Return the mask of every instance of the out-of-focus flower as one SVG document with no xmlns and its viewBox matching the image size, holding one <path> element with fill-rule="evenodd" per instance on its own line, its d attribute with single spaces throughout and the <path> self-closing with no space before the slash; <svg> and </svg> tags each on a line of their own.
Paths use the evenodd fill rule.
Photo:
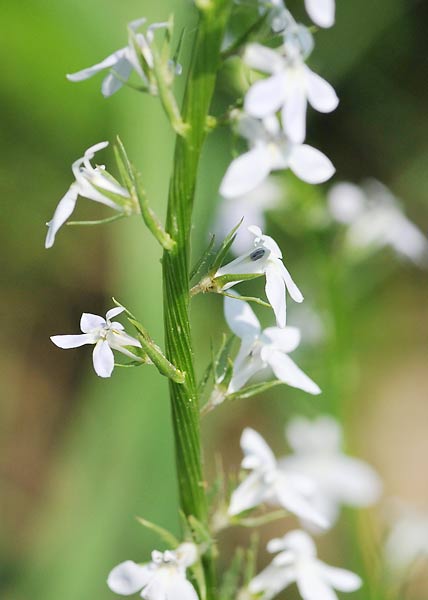
<svg viewBox="0 0 428 600">
<path fill-rule="evenodd" d="M 315 545 L 312 539 L 305 531 L 295 530 L 288 533 L 283 537 L 271 540 L 267 546 L 269 552 L 274 553 L 279 552 L 268 566 L 249 583 L 249 591 L 254 594 L 261 600 L 270 600 L 291 584 L 295 582 L 303 600 L 337 600 L 337 596 L 334 590 L 345 592 L 351 592 L 360 588 L 362 584 L 361 577 L 347 570 L 330 566 L 318 559 Z"/>
<path fill-rule="evenodd" d="M 151 557 L 151 563 L 141 564 L 128 560 L 116 566 L 110 573 L 107 580 L 107 584 L 112 591 L 121 595 L 129 595 L 139 592 L 143 600 L 198 600 L 198 596 L 193 586 L 186 578 L 186 569 L 196 562 L 198 554 L 196 546 L 191 543 L 183 543 L 175 550 L 168 550 L 164 552 L 153 551 Z"/>
<path fill-rule="evenodd" d="M 84 155 L 73 163 L 72 170 L 75 180 L 59 203 L 51 220 L 48 224 L 48 231 L 44 247 L 49 248 L 53 246 L 57 232 L 73 212 L 79 195 L 83 197 L 103 204 L 119 212 L 130 214 L 139 210 L 126 189 L 121 186 L 105 169 L 103 165 L 92 166 L 90 161 L 94 158 L 95 153 L 107 147 L 109 142 L 101 142 L 87 149 Z"/>
<path fill-rule="evenodd" d="M 361 187 L 346 182 L 335 184 L 331 189 L 328 196 L 328 205 L 330 213 L 335 220 L 349 227 L 346 233 L 346 242 L 349 248 L 356 250 L 370 251 L 389 246 L 398 254 L 422 266 L 428 266 L 428 240 L 418 227 L 405 216 L 398 201 L 386 187 L 376 180 L 370 180 Z"/>
<path fill-rule="evenodd" d="M 247 46 L 244 56 L 244 60 L 248 66 L 271 75 L 252 84 L 245 97 L 244 110 L 250 115 L 257 118 L 265 118 L 281 109 L 282 125 L 286 135 L 292 143 L 299 144 L 304 141 L 306 134 L 306 114 L 308 102 L 317 111 L 327 113 L 335 110 L 338 104 L 338 98 L 332 86 L 308 67 L 305 63 L 301 53 L 300 44 L 296 44 L 296 37 L 285 37 L 285 43 L 278 49 L 273 49 L 257 44 L 251 44 Z"/>
<path fill-rule="evenodd" d="M 293 327 L 280 328 L 276 327 L 269 327 L 262 331 L 259 321 L 248 303 L 242 300 L 225 297 L 225 316 L 229 327 L 241 340 L 241 346 L 233 367 L 233 374 L 228 389 L 229 394 L 241 389 L 254 375 L 264 371 L 272 371 L 276 378 L 289 385 L 303 390 L 312 394 L 319 394 L 321 389 L 304 373 L 300 369 L 287 354 L 291 352 L 297 348 L 300 342 L 300 331 Z"/>
<path fill-rule="evenodd" d="M 385 562 L 392 575 L 396 578 L 400 578 L 408 574 L 409 570 L 419 561 L 428 561 L 428 512 L 423 512 L 406 506 L 400 510 L 400 515 L 393 524 L 385 544 L 384 553 Z"/>
<path fill-rule="evenodd" d="M 303 302 L 303 296 L 291 277 L 282 260 L 282 253 L 276 242 L 269 236 L 263 234 L 258 226 L 250 226 L 249 230 L 254 236 L 254 246 L 252 250 L 222 267 L 215 274 L 215 278 L 230 275 L 239 275 L 264 274 L 266 279 L 265 292 L 275 314 L 277 325 L 282 328 L 286 326 L 286 289 L 295 302 Z M 223 289 L 227 289 L 239 282 L 235 281 L 225 285 Z"/>
<path fill-rule="evenodd" d="M 324 28 L 328 28 L 335 24 L 335 0 L 305 0 L 305 8 L 312 21 L 317 25 Z"/>
<path fill-rule="evenodd" d="M 287 473 L 300 473 L 310 477 L 317 485 L 313 500 L 314 504 L 331 524 L 336 522 L 341 504 L 357 507 L 365 507 L 374 503 L 379 499 L 382 488 L 380 478 L 371 466 L 363 461 L 344 454 L 341 448 L 342 444 L 342 432 L 339 423 L 330 416 L 321 416 L 312 421 L 302 417 L 293 418 L 286 428 L 286 438 L 294 453 L 280 460 L 280 467 Z"/>
<path fill-rule="evenodd" d="M 330 160 L 320 151 L 306 144 L 293 144 L 282 131 L 276 115 L 260 120 L 246 116 L 241 116 L 238 120 L 237 129 L 239 134 L 248 140 L 251 149 L 232 161 L 222 181 L 220 188 L 220 194 L 226 198 L 234 198 L 249 193 L 260 185 L 272 171 L 280 170 L 289 168 L 295 175 L 304 181 L 312 184 L 325 182 L 334 174 L 335 170 Z"/>
<path fill-rule="evenodd" d="M 145 17 L 128 23 L 128 34 L 129 42 L 127 46 L 118 50 L 107 57 L 99 63 L 72 74 L 68 74 L 67 77 L 70 81 L 76 82 L 85 80 L 106 69 L 109 69 L 109 73 L 104 79 L 102 83 L 102 94 L 106 97 L 110 96 L 120 89 L 129 78 L 133 70 L 137 73 L 145 86 L 149 86 L 149 82 L 145 73 L 145 69 L 153 69 L 153 56 L 151 47 L 156 29 L 169 27 L 169 23 L 155 23 L 149 26 L 146 35 L 136 31 L 146 22 Z"/>
<path fill-rule="evenodd" d="M 265 212 L 275 208 L 278 206 L 284 194 L 278 182 L 273 177 L 267 179 L 263 182 L 254 190 L 242 196 L 230 199 L 223 199 L 219 206 L 214 226 L 214 232 L 219 239 L 223 239 L 241 219 L 245 218 L 245 223 L 250 223 L 264 229 L 265 225 Z M 236 255 L 243 254 L 251 244 L 253 240 L 253 235 L 245 228 L 240 227 L 237 232 L 237 236 L 235 241 L 232 246 L 231 251 Z"/>
<path fill-rule="evenodd" d="M 233 493 L 228 511 L 231 516 L 235 516 L 264 502 L 276 504 L 281 506 L 290 512 L 321 527 L 326 527 L 328 524 L 312 506 L 308 498 L 314 489 L 313 481 L 302 475 L 285 473 L 279 469 L 274 454 L 260 434 L 250 428 L 246 428 L 243 432 L 241 438 L 241 447 L 245 455 L 241 466 L 252 471 Z"/>
<path fill-rule="evenodd" d="M 113 349 L 135 360 L 139 358 L 127 348 L 130 346 L 141 348 L 140 342 L 126 333 L 122 324 L 111 320 L 125 310 L 122 306 L 109 310 L 106 314 L 106 318 L 89 313 L 83 313 L 80 322 L 80 327 L 83 334 L 69 335 L 59 335 L 51 336 L 51 341 L 57 346 L 64 349 L 75 348 L 88 344 L 94 344 L 93 357 L 93 364 L 95 372 L 101 377 L 105 378 L 111 376 L 114 366 L 114 360 Z"/>
</svg>

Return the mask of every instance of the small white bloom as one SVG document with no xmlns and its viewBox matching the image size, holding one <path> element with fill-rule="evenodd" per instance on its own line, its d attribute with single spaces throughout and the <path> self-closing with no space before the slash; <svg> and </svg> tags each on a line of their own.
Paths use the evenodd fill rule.
<svg viewBox="0 0 428 600">
<path fill-rule="evenodd" d="M 245 216 L 245 223 L 251 223 L 263 229 L 265 226 L 265 213 L 270 210 L 278 206 L 284 195 L 283 191 L 277 180 L 272 177 L 267 179 L 263 182 L 254 190 L 242 196 L 230 199 L 222 199 L 218 209 L 214 226 L 214 232 L 217 239 L 223 239 Z M 242 227 L 238 229 L 236 239 L 232 246 L 231 250 L 233 254 L 239 255 L 245 252 L 251 244 L 253 240 L 253 235 L 246 229 Z"/>
<path fill-rule="evenodd" d="M 250 251 L 222 267 L 215 274 L 215 278 L 227 275 L 241 275 L 264 274 L 266 279 L 265 291 L 276 317 L 277 325 L 282 328 L 286 326 L 286 289 L 293 300 L 299 303 L 303 302 L 303 296 L 282 261 L 282 253 L 276 242 L 269 236 L 263 234 L 259 227 L 251 225 L 248 229 L 254 237 L 254 245 Z M 240 282 L 236 281 L 225 285 L 223 289 L 227 289 Z"/>
<path fill-rule="evenodd" d="M 271 540 L 267 546 L 269 552 L 274 553 L 279 552 L 268 566 L 249 583 L 249 591 L 254 594 L 260 594 L 260 600 L 269 600 L 278 594 L 292 583 L 296 583 L 301 597 L 305 600 L 337 600 L 337 596 L 334 590 L 345 592 L 351 592 L 360 588 L 362 584 L 361 578 L 350 571 L 330 566 L 318 559 L 315 545 L 312 539 L 305 531 L 295 530 L 288 533 L 283 537 Z"/>
<path fill-rule="evenodd" d="M 365 507 L 374 503 L 379 499 L 382 489 L 380 478 L 371 466 L 363 461 L 344 454 L 341 448 L 342 444 L 342 432 L 339 423 L 330 416 L 321 416 L 312 421 L 303 417 L 297 417 L 291 420 L 286 428 L 286 438 L 294 453 L 280 460 L 280 467 L 287 473 L 296 473 L 303 474 L 309 477 L 316 483 L 317 487 L 313 500 L 318 509 L 328 520 L 332 525 L 337 519 L 341 504 L 356 507 Z"/>
<path fill-rule="evenodd" d="M 319 394 L 321 390 L 306 374 L 301 371 L 288 354 L 297 348 L 300 342 L 300 331 L 293 327 L 278 328 L 273 326 L 262 330 L 259 321 L 248 303 L 242 300 L 225 297 L 225 315 L 228 325 L 235 335 L 241 338 L 241 346 L 233 367 L 233 375 L 228 388 L 230 394 L 240 389 L 255 375 L 266 370 L 271 370 L 277 379 L 291 386 L 305 391 L 312 394 Z"/>
<path fill-rule="evenodd" d="M 312 481 L 303 475 L 293 474 L 288 475 L 279 469 L 274 455 L 260 434 L 250 428 L 246 428 L 243 432 L 241 438 L 241 447 L 245 455 L 241 466 L 252 471 L 233 493 L 228 511 L 229 515 L 233 516 L 266 502 L 282 506 L 286 510 L 321 527 L 325 527 L 329 524 L 313 507 L 308 499 L 314 488 Z"/>
<path fill-rule="evenodd" d="M 428 561 L 428 512 L 423 512 L 412 507 L 401 507 L 400 515 L 394 522 L 385 544 L 384 553 L 385 561 L 393 577 L 400 578 L 408 574 L 408 571 L 419 561 Z"/>
<path fill-rule="evenodd" d="M 285 43 L 278 49 L 273 49 L 257 44 L 251 44 L 247 46 L 244 56 L 244 60 L 248 66 L 271 75 L 267 78 L 259 80 L 251 86 L 245 97 L 244 110 L 253 117 L 265 118 L 281 109 L 282 123 L 284 132 L 292 143 L 299 144 L 303 142 L 306 136 L 306 114 L 308 102 L 316 110 L 323 113 L 331 112 L 337 107 L 339 100 L 332 86 L 308 67 L 305 63 L 301 51 L 300 43 L 296 43 L 296 36 L 293 34 L 285 39 Z"/>
<path fill-rule="evenodd" d="M 90 161 L 94 158 L 95 153 L 107 147 L 109 142 L 101 142 L 87 149 L 83 157 L 76 160 L 72 165 L 72 170 L 75 180 L 59 203 L 52 219 L 48 223 L 48 231 L 44 247 L 49 248 L 53 246 L 57 232 L 72 214 L 79 196 L 101 203 L 119 212 L 131 213 L 136 211 L 128 191 L 124 188 L 110 175 L 106 171 L 104 165 L 93 167 Z M 114 201 L 107 194 L 114 195 L 120 204 Z"/>
<path fill-rule="evenodd" d="M 328 28 L 335 24 L 335 0 L 305 0 L 305 8 L 312 21 L 317 25 L 324 28 Z"/>
<path fill-rule="evenodd" d="M 328 201 L 329 210 L 333 218 L 337 221 L 348 226 L 346 237 L 346 243 L 351 249 L 370 251 L 389 246 L 398 254 L 422 266 L 428 266 L 428 239 L 415 224 L 410 221 L 403 213 L 398 201 L 386 187 L 376 180 L 369 180 L 361 187 L 345 182 L 334 185 L 329 192 Z"/>
<path fill-rule="evenodd" d="M 145 85 L 149 84 L 140 61 L 144 61 L 149 69 L 153 68 L 153 57 L 151 47 L 153 40 L 155 30 L 161 28 L 167 28 L 170 23 L 157 23 L 153 24 L 147 28 L 147 34 L 145 35 L 137 31 L 146 21 L 145 17 L 131 22 L 128 25 L 129 42 L 127 46 L 116 51 L 97 64 L 72 74 L 68 74 L 67 77 L 70 81 L 76 82 L 85 80 L 106 69 L 109 69 L 109 73 L 102 82 L 102 94 L 106 97 L 110 96 L 120 89 L 129 78 L 133 70 L 137 73 Z"/>
<path fill-rule="evenodd" d="M 133 359 L 138 361 L 138 357 L 126 348 L 130 346 L 141 348 L 140 342 L 126 333 L 122 324 L 111 320 L 125 310 L 122 306 L 109 310 L 106 314 L 106 318 L 89 313 L 83 313 L 80 322 L 80 327 L 83 334 L 69 335 L 59 335 L 51 336 L 51 341 L 57 346 L 64 349 L 75 348 L 88 344 L 94 344 L 93 357 L 93 364 L 96 374 L 103 378 L 111 376 L 114 366 L 114 357 L 112 349 L 116 350 Z"/>
<path fill-rule="evenodd" d="M 198 596 L 193 586 L 186 578 L 186 569 L 197 561 L 197 547 L 191 543 L 183 543 L 175 550 L 169 550 L 164 552 L 152 551 L 152 562 L 141 565 L 129 560 L 117 565 L 110 573 L 107 580 L 107 584 L 112 591 L 121 595 L 129 595 L 139 592 L 143 600 L 198 600 Z"/>
<path fill-rule="evenodd" d="M 250 150 L 232 161 L 221 183 L 220 194 L 226 198 L 233 198 L 241 196 L 250 192 L 263 182 L 272 171 L 285 169 L 289 168 L 294 174 L 305 182 L 314 184 L 324 182 L 331 178 L 335 171 L 334 167 L 329 159 L 320 151 L 306 144 L 292 144 L 282 130 L 276 116 L 271 116 L 261 120 L 246 116 L 240 116 L 237 127 L 238 133 L 248 140 Z"/>
</svg>

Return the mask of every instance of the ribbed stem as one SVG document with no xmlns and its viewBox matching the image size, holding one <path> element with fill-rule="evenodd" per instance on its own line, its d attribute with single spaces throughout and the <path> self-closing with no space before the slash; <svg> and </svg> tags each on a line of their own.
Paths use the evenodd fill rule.
<svg viewBox="0 0 428 600">
<path fill-rule="evenodd" d="M 220 48 L 231 0 L 214 0 L 205 4 L 200 10 L 199 22 L 196 32 L 182 112 L 183 121 L 189 126 L 185 137 L 177 136 L 174 160 L 174 168 L 170 184 L 166 225 L 166 230 L 175 242 L 174 249 L 164 252 L 163 263 L 164 287 L 164 318 L 167 358 L 181 371 L 185 372 L 185 381 L 182 385 L 170 381 L 170 389 L 181 509 L 187 517 L 192 515 L 207 526 L 207 506 L 202 468 L 200 439 L 199 402 L 195 380 L 191 334 L 189 319 L 189 258 L 193 203 L 199 161 L 205 134 L 206 121 L 212 98 L 220 57 Z M 204 564 L 208 600 L 213 600 L 215 596 L 213 567 L 210 555 L 205 555 Z"/>
</svg>

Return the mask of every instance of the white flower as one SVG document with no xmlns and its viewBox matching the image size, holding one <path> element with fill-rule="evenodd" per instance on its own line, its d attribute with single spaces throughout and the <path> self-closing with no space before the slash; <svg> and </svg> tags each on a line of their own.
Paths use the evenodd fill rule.
<svg viewBox="0 0 428 600">
<path fill-rule="evenodd" d="M 223 239 L 245 216 L 245 222 L 254 224 L 262 229 L 265 227 L 265 212 L 278 206 L 283 194 L 281 187 L 273 177 L 267 179 L 263 182 L 254 190 L 242 196 L 230 199 L 223 199 L 219 206 L 214 226 L 214 232 L 217 239 Z M 246 229 L 241 227 L 237 232 L 237 237 L 231 248 L 232 254 L 239 255 L 246 251 L 253 240 L 253 235 Z"/>
<path fill-rule="evenodd" d="M 314 23 L 319 26 L 325 28 L 329 28 L 334 24 L 335 20 L 335 0 L 305 0 L 305 7 L 308 14 Z"/>
<path fill-rule="evenodd" d="M 285 169 L 289 168 L 295 175 L 304 181 L 312 184 L 325 182 L 334 174 L 335 170 L 330 160 L 320 151 L 306 144 L 300 145 L 291 143 L 281 129 L 277 117 L 273 116 L 267 117 L 262 121 L 248 116 L 239 117 L 238 126 L 238 133 L 248 140 L 251 149 L 232 161 L 221 183 L 220 194 L 226 198 L 238 197 L 250 192 L 263 182 L 272 171 Z"/>
<path fill-rule="evenodd" d="M 339 102 L 336 94 L 332 86 L 308 67 L 305 63 L 301 54 L 300 45 L 296 44 L 294 34 L 290 41 L 286 41 L 283 46 L 276 50 L 257 44 L 251 44 L 247 46 L 244 56 L 244 60 L 249 66 L 262 72 L 270 74 L 270 77 L 258 81 L 252 85 L 245 96 L 244 109 L 249 115 L 259 118 L 265 118 L 281 109 L 282 123 L 284 132 L 292 143 L 299 144 L 304 141 L 306 134 L 306 114 L 308 102 L 316 110 L 323 113 L 334 111 Z"/>
<path fill-rule="evenodd" d="M 402 577 L 420 560 L 428 561 L 428 512 L 423 512 L 412 507 L 401 507 L 401 514 L 394 523 L 385 543 L 384 554 L 385 561 L 391 573 L 396 577 Z"/>
<path fill-rule="evenodd" d="M 140 342 L 126 333 L 122 324 L 111 320 L 125 310 L 122 306 L 109 310 L 106 314 L 106 318 L 89 313 L 83 313 L 80 322 L 80 327 L 83 334 L 69 335 L 55 335 L 50 338 L 55 345 L 63 349 L 76 348 L 88 344 L 94 344 L 93 357 L 93 365 L 96 373 L 101 377 L 110 377 L 114 367 L 114 357 L 112 349 L 116 350 L 137 361 L 138 357 L 126 348 L 130 346 L 141 348 Z"/>
<path fill-rule="evenodd" d="M 228 511 L 231 516 L 237 515 L 244 511 L 255 507 L 264 502 L 280 505 L 288 511 L 321 527 L 325 527 L 329 524 L 312 506 L 308 498 L 314 488 L 312 481 L 304 476 L 294 474 L 288 475 L 279 469 L 274 455 L 264 439 L 257 432 L 250 428 L 246 428 L 243 432 L 241 438 L 241 447 L 245 456 L 242 462 L 242 468 L 253 470 L 233 493 Z"/>
<path fill-rule="evenodd" d="M 152 562 L 141 565 L 129 560 L 118 565 L 110 573 L 107 580 L 108 587 L 114 592 L 123 595 L 130 595 L 140 591 L 141 597 L 145 600 L 198 600 L 198 596 L 193 586 L 186 578 L 186 569 L 197 560 L 197 547 L 191 543 L 183 543 L 175 550 L 169 550 L 164 552 L 152 551 Z"/>
<path fill-rule="evenodd" d="M 295 302 L 303 302 L 303 296 L 282 261 L 282 253 L 276 242 L 269 236 L 263 234 L 259 227 L 252 226 L 247 229 L 254 235 L 254 246 L 250 251 L 222 267 L 216 272 L 215 277 L 230 275 L 238 275 L 264 274 L 266 279 L 265 291 L 276 317 L 277 325 L 282 328 L 286 326 L 286 289 Z M 236 281 L 226 284 L 222 289 L 227 289 L 240 282 Z"/>
<path fill-rule="evenodd" d="M 329 192 L 328 205 L 332 217 L 339 222 L 348 226 L 346 237 L 346 243 L 350 248 L 369 251 L 389 246 L 398 254 L 422 266 L 426 266 L 428 262 L 428 238 L 404 214 L 397 200 L 386 187 L 379 182 L 371 179 L 361 187 L 345 182 L 334 185 Z"/>
<path fill-rule="evenodd" d="M 103 204 L 119 212 L 130 213 L 136 211 L 128 191 L 124 188 L 109 174 L 105 170 L 104 165 L 93 167 L 90 162 L 95 153 L 107 147 L 109 142 L 101 142 L 87 149 L 83 157 L 76 160 L 72 165 L 72 170 L 75 180 L 59 203 L 51 220 L 48 224 L 48 231 L 44 247 L 49 248 L 53 246 L 57 232 L 70 216 L 74 210 L 79 195 L 83 197 Z M 112 200 L 111 196 L 115 197 L 117 201 Z"/>
<path fill-rule="evenodd" d="M 229 327 L 241 340 L 241 346 L 233 367 L 233 375 L 228 388 L 229 393 L 235 392 L 243 387 L 254 375 L 267 369 L 272 371 L 277 379 L 293 387 L 301 389 L 312 394 L 319 394 L 321 390 L 310 378 L 301 371 L 288 354 L 297 348 L 300 342 L 300 331 L 293 327 L 278 328 L 273 326 L 262 330 L 259 321 L 248 303 L 238 299 L 225 297 L 225 316 Z"/>
<path fill-rule="evenodd" d="M 360 588 L 362 584 L 360 577 L 350 571 L 328 565 L 317 558 L 316 548 L 312 539 L 305 531 L 295 530 L 288 533 L 283 537 L 271 540 L 267 546 L 268 551 L 274 553 L 279 552 L 268 566 L 249 583 L 249 591 L 254 594 L 260 594 L 260 600 L 269 600 L 278 594 L 292 583 L 296 583 L 301 597 L 305 600 L 337 600 L 337 596 L 334 590 L 345 592 L 351 592 Z"/>
<path fill-rule="evenodd" d="M 321 416 L 312 421 L 303 417 L 297 417 L 291 420 L 286 429 L 286 438 L 294 453 L 280 460 L 280 467 L 287 473 L 296 473 L 303 474 L 311 478 L 316 484 L 317 488 L 313 500 L 315 505 L 331 524 L 335 522 L 338 516 L 340 505 L 344 504 L 355 507 L 365 507 L 374 503 L 379 499 L 382 488 L 380 478 L 371 466 L 363 461 L 344 454 L 341 448 L 342 444 L 342 434 L 340 424 L 330 416 Z"/>
<path fill-rule="evenodd" d="M 70 81 L 76 82 L 85 80 L 106 69 L 111 70 L 102 83 L 102 94 L 106 97 L 110 96 L 120 89 L 129 78 L 133 70 L 137 73 L 145 85 L 149 85 L 141 63 L 143 60 L 149 69 L 153 68 L 153 57 L 151 47 L 153 41 L 154 33 L 156 29 L 169 27 L 169 23 L 155 23 L 148 27 L 146 36 L 141 33 L 137 33 L 137 29 L 146 22 L 145 17 L 131 22 L 128 25 L 129 42 L 127 46 L 116 51 L 97 64 L 72 74 L 68 74 L 67 77 Z"/>
</svg>

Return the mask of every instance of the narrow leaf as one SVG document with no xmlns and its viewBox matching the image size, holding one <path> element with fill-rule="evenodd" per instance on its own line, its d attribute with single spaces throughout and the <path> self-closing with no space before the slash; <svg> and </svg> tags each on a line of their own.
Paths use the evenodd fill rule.
<svg viewBox="0 0 428 600">
<path fill-rule="evenodd" d="M 168 544 L 171 549 L 173 549 L 179 546 L 179 542 L 175 536 L 167 530 L 158 525 L 155 524 L 145 519 L 140 517 L 136 517 L 137 521 L 144 527 L 158 534 L 160 538 Z"/>
<path fill-rule="evenodd" d="M 237 230 L 241 225 L 243 221 L 243 217 L 238 224 L 232 229 L 223 241 L 217 253 L 211 266 L 210 270 L 215 271 L 220 267 L 229 250 L 235 239 Z"/>
<path fill-rule="evenodd" d="M 283 382 L 278 380 L 272 380 L 272 381 L 254 384 L 243 388 L 227 396 L 231 400 L 240 399 L 245 399 L 262 393 L 270 389 L 279 385 L 283 384 Z"/>
<path fill-rule="evenodd" d="M 191 280 L 197 276 L 202 270 L 205 265 L 208 261 L 213 247 L 215 242 L 215 235 L 212 235 L 209 243 L 207 247 L 201 256 L 192 268 L 189 275 L 189 280 Z"/>
</svg>

